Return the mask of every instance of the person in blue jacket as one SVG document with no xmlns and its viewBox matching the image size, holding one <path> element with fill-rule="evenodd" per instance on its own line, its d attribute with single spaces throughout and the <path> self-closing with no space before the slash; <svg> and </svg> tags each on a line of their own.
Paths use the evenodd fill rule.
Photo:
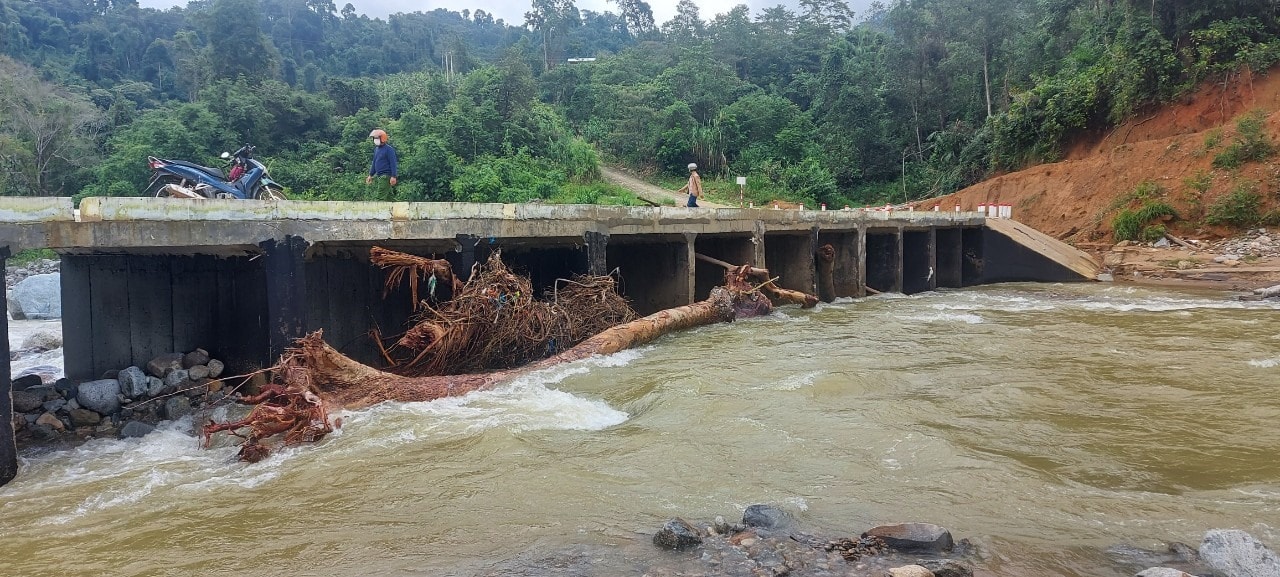
<svg viewBox="0 0 1280 577">
<path fill-rule="evenodd" d="M 395 149 L 388 142 L 388 135 L 383 129 L 375 129 L 369 134 L 375 146 L 370 172 L 366 179 L 366 184 L 372 184 L 375 178 L 389 177 L 389 184 L 392 188 L 397 185 L 398 169 L 398 161 Z"/>
</svg>

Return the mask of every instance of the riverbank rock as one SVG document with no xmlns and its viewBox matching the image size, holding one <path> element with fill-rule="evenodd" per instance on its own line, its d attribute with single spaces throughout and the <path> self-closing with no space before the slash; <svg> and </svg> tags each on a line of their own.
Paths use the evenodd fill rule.
<svg viewBox="0 0 1280 577">
<path fill-rule="evenodd" d="M 942 552 L 951 550 L 954 546 L 954 542 L 949 531 L 939 526 L 926 523 L 901 523 L 875 527 L 863 533 L 863 537 L 877 537 L 881 539 L 890 547 L 897 550 L 907 552 L 919 551 L 930 552 Z"/>
<path fill-rule="evenodd" d="M 155 430 L 155 426 L 138 421 L 130 421 L 120 428 L 119 435 L 120 438 L 140 438 Z"/>
<path fill-rule="evenodd" d="M 33 350 L 43 352 L 60 348 L 63 344 L 61 332 L 47 329 L 43 329 L 34 332 L 27 336 L 21 343 L 21 348 L 25 350 Z"/>
<path fill-rule="evenodd" d="M 60 274 L 43 274 L 29 277 L 17 283 L 8 296 L 8 307 L 10 315 L 16 320 L 34 320 L 61 319 Z"/>
<path fill-rule="evenodd" d="M 970 567 L 959 562 L 949 559 L 942 560 L 931 560 L 919 561 L 918 564 L 928 569 L 933 573 L 934 577 L 973 577 L 973 569 Z"/>
<path fill-rule="evenodd" d="M 16 390 L 12 392 L 12 402 L 15 413 L 24 413 L 34 411 L 42 406 L 44 400 L 43 395 L 36 392 L 30 389 Z"/>
<path fill-rule="evenodd" d="M 119 396 L 121 392 L 119 380 L 114 379 L 102 379 L 79 384 L 76 399 L 80 406 L 101 414 L 109 414 L 117 412 L 120 408 Z"/>
<path fill-rule="evenodd" d="M 158 356 L 149 361 L 146 365 L 146 369 L 147 373 L 156 377 L 164 378 L 170 371 L 182 369 L 182 360 L 184 356 L 182 353 L 168 353 Z"/>
<path fill-rule="evenodd" d="M 130 366 L 120 372 L 117 378 L 120 383 L 122 393 L 127 397 L 136 399 L 142 397 L 147 394 L 149 387 L 148 378 L 141 368 L 134 366 Z"/>
<path fill-rule="evenodd" d="M 908 565 L 889 569 L 888 573 L 890 577 L 935 577 L 933 573 L 928 569 L 919 565 Z"/>
<path fill-rule="evenodd" d="M 675 550 L 684 550 L 695 547 L 703 542 L 699 531 L 685 520 L 678 518 L 674 518 L 667 521 L 661 529 L 654 535 L 653 543 L 661 548 Z"/>
<path fill-rule="evenodd" d="M 1216 529 L 1206 532 L 1199 550 L 1200 558 L 1216 572 L 1226 577 L 1280 577 L 1280 557 L 1251 535 L 1245 531 Z"/>
</svg>

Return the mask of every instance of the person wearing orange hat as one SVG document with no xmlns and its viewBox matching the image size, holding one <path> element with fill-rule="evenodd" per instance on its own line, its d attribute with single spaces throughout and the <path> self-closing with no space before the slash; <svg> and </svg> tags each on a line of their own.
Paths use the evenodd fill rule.
<svg viewBox="0 0 1280 577">
<path fill-rule="evenodd" d="M 375 145 L 372 163 L 369 174 L 366 179 L 366 184 L 372 184 L 375 178 L 385 176 L 389 177 L 389 184 L 393 187 L 397 185 L 398 167 L 398 162 L 395 149 L 388 143 L 389 137 L 383 129 L 375 129 L 369 134 Z"/>
</svg>

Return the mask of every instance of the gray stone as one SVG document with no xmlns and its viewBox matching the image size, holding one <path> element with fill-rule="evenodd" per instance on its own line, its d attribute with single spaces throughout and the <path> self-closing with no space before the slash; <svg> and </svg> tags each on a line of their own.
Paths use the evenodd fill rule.
<svg viewBox="0 0 1280 577">
<path fill-rule="evenodd" d="M 15 391 L 21 391 L 37 387 L 43 385 L 43 380 L 41 376 L 37 374 L 27 374 L 20 376 L 15 376 L 12 381 L 12 389 Z"/>
<path fill-rule="evenodd" d="M 121 392 L 119 381 L 112 379 L 102 379 L 79 384 L 76 400 L 81 407 L 103 414 L 111 414 L 117 412 L 120 407 L 118 396 Z"/>
<path fill-rule="evenodd" d="M 790 524 L 790 518 L 788 514 L 783 511 L 769 505 L 755 504 L 747 507 L 743 515 L 743 523 L 749 527 L 757 527 L 767 529 L 776 529 Z"/>
<path fill-rule="evenodd" d="M 8 297 L 8 307 L 12 317 L 16 320 L 23 320 L 60 319 L 61 312 L 60 274 L 43 274 L 28 277 L 15 285 Z"/>
<path fill-rule="evenodd" d="M 119 373 L 118 378 L 121 388 L 122 393 L 128 397 L 133 398 L 140 398 L 146 395 L 148 391 L 148 387 L 147 376 L 142 369 L 136 366 L 130 366 Z"/>
<path fill-rule="evenodd" d="M 1206 532 L 1199 550 L 1201 559 L 1214 571 L 1226 577 L 1280 577 L 1280 558 L 1262 543 L 1245 531 L 1216 529 Z"/>
<path fill-rule="evenodd" d="M 16 390 L 12 392 L 13 408 L 15 412 L 22 413 L 31 412 L 41 408 L 44 402 L 43 395 L 37 393 L 29 390 Z"/>
<path fill-rule="evenodd" d="M 935 577 L 973 577 L 973 570 L 968 566 L 956 561 L 948 559 L 941 560 L 927 560 L 919 561 L 918 564 L 925 567 L 933 573 Z"/>
<path fill-rule="evenodd" d="M 215 359 L 211 359 L 207 364 L 209 371 L 208 377 L 216 379 L 222 374 L 225 367 L 224 363 L 222 361 Z"/>
<path fill-rule="evenodd" d="M 653 542 L 656 546 L 666 549 L 683 550 L 695 547 L 703 542 L 699 531 L 683 519 L 673 518 L 666 522 L 662 528 L 654 535 Z"/>
<path fill-rule="evenodd" d="M 163 417 L 170 420 L 178 420 L 193 413 L 190 400 L 184 396 L 175 396 L 167 399 L 163 406 Z"/>
<path fill-rule="evenodd" d="M 163 380 L 165 386 L 179 388 L 189 379 L 189 374 L 187 370 L 184 369 L 170 370 Z"/>
<path fill-rule="evenodd" d="M 154 426 L 137 421 L 130 421 L 121 428 L 119 434 L 119 438 L 137 438 L 145 436 L 154 430 Z"/>
<path fill-rule="evenodd" d="M 909 565 L 901 567 L 890 568 L 887 574 L 891 577 L 935 577 L 933 573 L 928 569 L 919 565 Z"/>
<path fill-rule="evenodd" d="M 62 409 L 67 405 L 67 401 L 59 397 L 55 399 L 45 401 L 42 405 L 43 409 L 48 412 L 55 413 Z"/>
<path fill-rule="evenodd" d="M 74 427 L 97 426 L 102 420 L 101 415 L 93 411 L 79 408 L 69 410 L 70 421 Z"/>
<path fill-rule="evenodd" d="M 1135 577 L 1194 577 L 1183 571 L 1176 569 L 1164 567 L 1156 567 L 1154 568 L 1149 568 L 1141 572 L 1137 573 Z"/>
<path fill-rule="evenodd" d="M 148 386 L 147 391 L 147 396 L 152 397 L 159 396 L 165 387 L 163 379 L 152 376 L 148 376 L 147 379 Z"/>
<path fill-rule="evenodd" d="M 180 353 L 167 353 L 156 357 L 149 361 L 146 366 L 147 373 L 154 376 L 162 378 L 166 376 L 170 371 L 181 369 L 183 355 Z"/>
<path fill-rule="evenodd" d="M 44 351 L 53 350 L 62 347 L 62 336 L 60 332 L 46 329 L 36 331 L 29 335 L 22 341 L 21 346 L 24 349 L 38 349 Z"/>
<path fill-rule="evenodd" d="M 189 379 L 198 381 L 198 380 L 206 378 L 209 376 L 209 368 L 204 365 L 196 365 L 188 368 Z"/>
<path fill-rule="evenodd" d="M 875 527 L 863 533 L 862 537 L 874 536 L 880 538 L 891 548 L 907 552 L 914 551 L 937 552 L 949 550 L 955 545 L 951 535 L 946 529 L 936 525 L 925 523 L 903 523 Z"/>
<path fill-rule="evenodd" d="M 206 365 L 210 359 L 208 352 L 199 348 L 184 355 L 182 361 L 182 368 L 189 369 L 198 365 Z"/>
</svg>

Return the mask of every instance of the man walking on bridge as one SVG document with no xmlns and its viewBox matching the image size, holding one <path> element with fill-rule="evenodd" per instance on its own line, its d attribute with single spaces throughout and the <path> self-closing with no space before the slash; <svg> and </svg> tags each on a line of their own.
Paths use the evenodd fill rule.
<svg viewBox="0 0 1280 577">
<path fill-rule="evenodd" d="M 697 167 L 696 163 L 691 163 L 687 165 L 690 173 L 688 183 L 676 192 L 683 193 L 687 191 L 689 195 L 686 207 L 698 207 L 697 200 L 703 196 L 703 190 L 699 174 L 697 172 Z"/>
<path fill-rule="evenodd" d="M 376 178 L 380 180 L 384 176 L 389 177 L 389 187 L 395 187 L 397 183 L 398 169 L 398 161 L 395 149 L 388 143 L 389 137 L 383 129 L 375 129 L 370 134 L 375 146 L 372 163 L 369 174 L 366 180 L 366 184 L 372 184 Z M 386 196 L 389 198 L 379 198 L 383 200 L 394 200 L 394 194 L 389 190 L 379 190 L 380 193 L 384 192 L 388 194 L 378 194 L 379 197 Z"/>
</svg>

